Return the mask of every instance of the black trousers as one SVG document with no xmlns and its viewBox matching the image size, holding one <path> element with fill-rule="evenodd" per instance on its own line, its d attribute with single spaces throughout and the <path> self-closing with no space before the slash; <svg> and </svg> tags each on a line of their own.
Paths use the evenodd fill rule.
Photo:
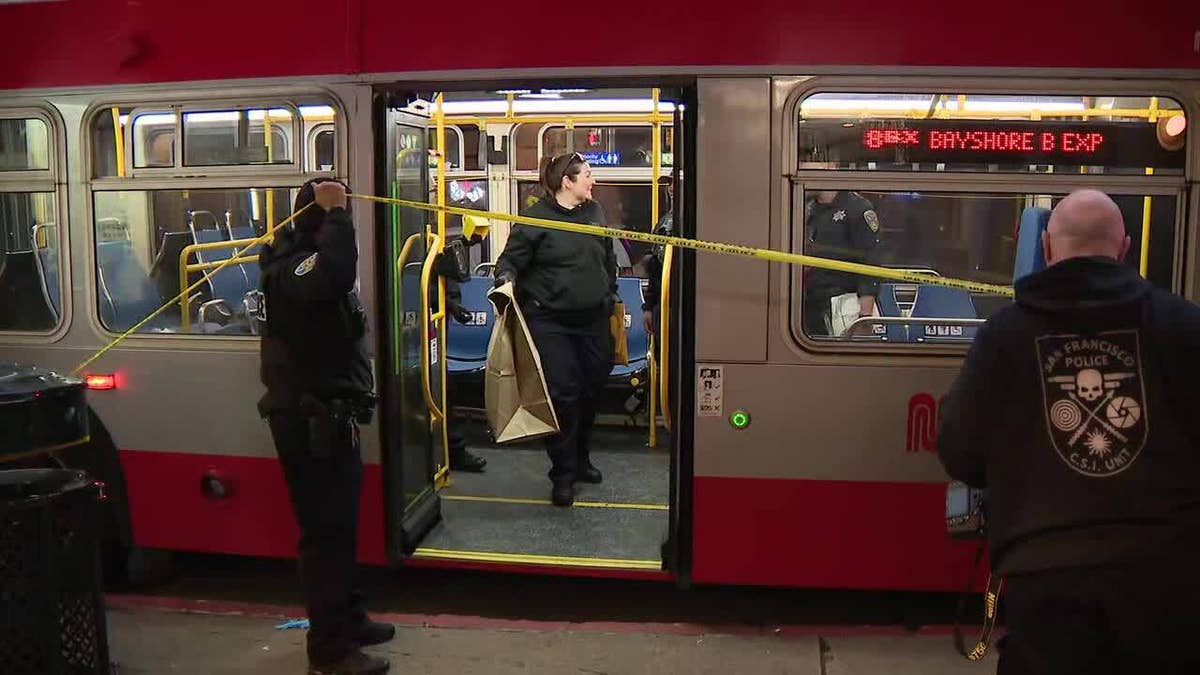
<svg viewBox="0 0 1200 675">
<path fill-rule="evenodd" d="M 802 316 L 802 327 L 805 333 L 810 336 L 829 336 L 830 331 L 826 324 L 830 320 L 831 310 L 831 299 L 836 295 L 840 294 L 835 289 L 823 288 L 806 289 L 804 297 Z"/>
<path fill-rule="evenodd" d="M 448 449 L 451 457 L 466 450 L 466 440 L 464 430 L 465 421 L 462 415 L 457 412 L 455 407 L 458 397 L 457 385 L 453 376 L 447 374 L 446 387 L 445 413 L 446 417 L 445 422 L 447 426 Z"/>
<path fill-rule="evenodd" d="M 296 413 L 272 413 L 269 423 L 300 531 L 298 546 L 299 570 L 310 626 L 307 636 L 308 655 L 311 662 L 326 663 L 342 659 L 353 647 L 353 631 L 366 620 L 365 597 L 354 588 L 356 557 L 358 508 L 363 470 L 356 426 L 349 422 L 352 433 L 341 435 L 324 456 L 315 456 L 310 445 L 308 418 Z"/>
<path fill-rule="evenodd" d="M 600 315 L 596 320 L 581 325 L 563 324 L 552 316 L 535 314 L 528 318 L 528 325 L 541 359 L 550 395 L 561 431 L 544 442 L 552 464 L 548 477 L 555 482 L 573 482 L 578 472 L 589 464 L 591 434 L 596 416 L 595 402 L 613 368 L 614 346 L 607 314 Z"/>
<path fill-rule="evenodd" d="M 1200 601 L 1199 560 L 1193 554 L 1189 563 L 1176 556 L 1159 562 L 1128 565 L 1070 569 L 1009 576 L 1004 594 L 1006 635 L 998 644 L 999 659 L 998 675 L 1084 675 L 1145 673 L 1157 675 L 1200 674 L 1200 653 L 1195 644 L 1200 635 L 1200 617 L 1196 606 Z"/>
</svg>

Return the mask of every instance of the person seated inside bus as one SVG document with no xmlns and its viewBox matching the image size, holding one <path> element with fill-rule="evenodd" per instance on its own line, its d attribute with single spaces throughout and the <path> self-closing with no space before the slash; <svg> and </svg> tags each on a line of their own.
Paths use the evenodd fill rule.
<svg viewBox="0 0 1200 675">
<path fill-rule="evenodd" d="M 879 245 L 879 218 L 870 201 L 853 191 L 818 191 L 808 198 L 805 205 L 804 251 L 806 255 L 835 260 L 869 264 L 874 261 Z M 826 336 L 839 337 L 849 334 L 868 335 L 872 327 L 865 323 L 853 324 L 860 317 L 874 314 L 879 280 L 866 276 L 832 269 L 803 267 L 803 330 L 811 337 Z"/>
</svg>

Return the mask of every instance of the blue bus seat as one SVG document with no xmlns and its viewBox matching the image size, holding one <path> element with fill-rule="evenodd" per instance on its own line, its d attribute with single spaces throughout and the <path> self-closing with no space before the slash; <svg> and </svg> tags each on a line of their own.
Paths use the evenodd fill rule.
<svg viewBox="0 0 1200 675">
<path fill-rule="evenodd" d="M 259 281 L 259 268 L 257 263 L 242 263 L 240 265 L 251 289 L 258 289 Z M 229 229 L 231 240 L 242 240 L 258 238 L 259 234 L 255 232 L 253 226 L 243 226 L 239 227 L 233 227 Z M 256 245 L 246 250 L 242 257 L 252 257 L 257 258 L 261 249 L 261 245 Z M 241 250 L 245 246 L 239 246 L 234 252 Z"/>
<path fill-rule="evenodd" d="M 1013 274 L 1013 283 L 1026 276 L 1040 271 L 1045 268 L 1045 262 L 1042 244 L 1042 234 L 1046 229 L 1050 215 L 1050 210 L 1042 207 L 1027 207 L 1022 213 L 1019 226 Z"/>
<path fill-rule="evenodd" d="M 54 227 L 42 224 L 32 227 L 33 244 L 36 252 L 35 261 L 43 295 L 49 307 L 53 310 L 56 322 L 62 316 L 61 295 L 59 280 L 58 252 L 56 247 L 47 241 L 47 246 L 38 248 L 38 233 L 40 229 L 49 233 Z"/>
<path fill-rule="evenodd" d="M 922 283 L 918 288 L 911 316 L 921 318 L 977 318 L 976 310 L 969 292 L 961 289 Z M 935 341 L 940 342 L 970 342 L 978 331 L 978 326 L 953 326 L 916 322 L 909 325 L 909 337 L 911 342 Z"/>
<path fill-rule="evenodd" d="M 903 316 L 896 297 L 896 284 L 884 282 L 879 284 L 876 300 L 876 306 L 881 317 L 899 317 Z M 888 324 L 878 324 L 883 326 L 882 339 L 891 342 L 905 342 L 908 338 L 908 327 L 902 324 L 890 323 Z"/>
<path fill-rule="evenodd" d="M 137 260 L 130 240 L 103 241 L 97 244 L 98 281 L 101 293 L 101 318 L 105 326 L 111 331 L 124 331 L 143 319 L 157 309 L 164 302 L 153 283 Z M 153 329 L 167 330 L 168 326 L 164 317 L 160 315 L 146 325 Z"/>
<path fill-rule="evenodd" d="M 447 369 L 448 374 L 457 375 L 482 372 L 485 368 L 489 343 L 494 321 L 494 310 L 487 296 L 493 282 L 488 278 L 474 277 L 460 284 L 462 306 L 473 315 L 471 321 L 468 325 L 459 324 L 452 318 L 447 320 L 454 325 L 449 327 L 446 347 Z"/>
<path fill-rule="evenodd" d="M 244 314 L 244 296 L 251 288 L 241 265 L 234 264 L 217 271 L 209 277 L 207 283 L 213 300 L 221 300 L 234 315 Z M 221 248 L 195 252 L 196 262 L 213 263 L 228 260 L 236 251 L 232 248 Z M 209 229 L 201 229 L 193 232 L 196 243 L 201 244 L 228 241 L 225 233 L 221 230 Z M 206 270 L 202 274 L 210 274 L 214 270 Z"/>
<path fill-rule="evenodd" d="M 634 277 L 619 277 L 618 282 L 618 293 L 625 305 L 626 334 L 629 358 L 627 364 L 616 364 L 610 374 L 610 378 L 625 382 L 647 368 L 649 359 L 650 339 L 641 316 L 641 308 L 644 301 L 641 279 Z"/>
</svg>

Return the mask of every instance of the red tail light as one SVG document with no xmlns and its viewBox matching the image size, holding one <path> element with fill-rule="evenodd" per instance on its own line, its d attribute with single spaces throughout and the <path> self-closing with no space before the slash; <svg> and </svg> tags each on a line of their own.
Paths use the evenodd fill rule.
<svg viewBox="0 0 1200 675">
<path fill-rule="evenodd" d="M 111 374 L 92 374 L 84 376 L 87 388 L 91 390 L 111 390 L 116 388 L 116 382 L 115 375 Z"/>
</svg>

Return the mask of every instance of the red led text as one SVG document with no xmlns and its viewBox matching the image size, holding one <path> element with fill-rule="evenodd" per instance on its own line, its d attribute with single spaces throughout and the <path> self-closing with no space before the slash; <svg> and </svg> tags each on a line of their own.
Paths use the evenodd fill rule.
<svg viewBox="0 0 1200 675">
<path fill-rule="evenodd" d="M 1100 132 L 1041 132 L 1014 130 L 976 129 L 866 129 L 863 134 L 862 143 L 865 148 L 872 150 L 909 147 L 921 147 L 927 150 L 1007 153 L 1034 155 L 1041 153 L 1066 153 L 1088 155 L 1098 152 L 1105 142 L 1105 135 Z"/>
</svg>

